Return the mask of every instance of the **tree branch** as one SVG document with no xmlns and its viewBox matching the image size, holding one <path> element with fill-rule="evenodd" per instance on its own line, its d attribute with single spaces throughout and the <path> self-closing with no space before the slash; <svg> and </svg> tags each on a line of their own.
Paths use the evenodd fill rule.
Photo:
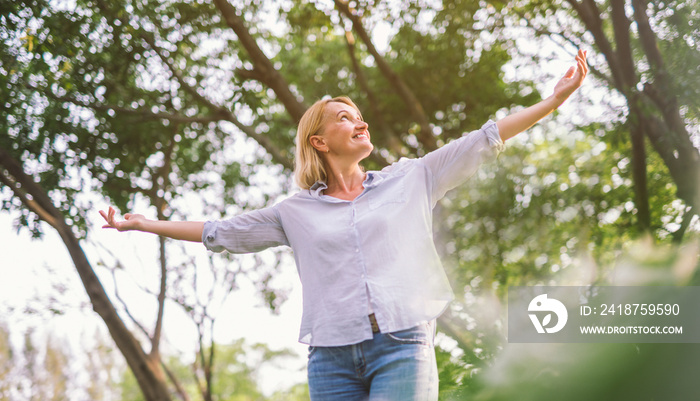
<svg viewBox="0 0 700 401">
<path fill-rule="evenodd" d="M 638 28 L 640 40 L 647 59 L 651 67 L 651 71 L 654 76 L 654 84 L 657 94 L 653 98 L 661 111 L 674 134 L 679 137 L 687 137 L 687 132 L 679 110 L 677 98 L 673 92 L 673 86 L 656 41 L 656 36 L 652 30 L 646 13 L 647 3 L 645 0 L 633 0 L 634 17 Z M 678 151 L 682 151 L 685 147 L 680 147 Z"/>
<path fill-rule="evenodd" d="M 173 385 L 175 386 L 176 392 L 180 398 L 184 401 L 189 401 L 191 400 L 181 382 L 169 368 L 161 360 L 161 366 L 164 371 Z"/>
<path fill-rule="evenodd" d="M 167 286 L 167 262 L 165 243 L 165 237 L 159 235 L 158 240 L 159 244 L 160 286 L 157 299 L 158 303 L 158 309 L 155 327 L 151 341 L 152 346 L 150 356 L 160 358 L 160 343 L 162 331 Z M 163 215 L 159 212 L 160 217 Z"/>
<path fill-rule="evenodd" d="M 619 62 L 619 66 L 622 73 L 620 79 L 625 91 L 633 89 L 637 81 L 637 76 L 634 65 L 630 43 L 630 34 L 629 30 L 630 22 L 626 15 L 624 2 L 616 0 L 611 1 L 611 19 L 613 23 L 613 27 L 616 46 L 616 60 Z"/>
<path fill-rule="evenodd" d="M 629 30 L 630 22 L 626 15 L 624 1 L 611 1 L 611 19 L 613 23 L 615 42 L 617 46 L 616 55 L 621 72 L 621 90 L 626 98 L 631 112 L 628 121 L 630 128 L 632 176 L 634 184 L 635 202 L 637 209 L 637 221 L 641 231 L 648 231 L 651 226 L 651 220 L 647 181 L 647 174 L 646 153 L 643 128 L 641 127 L 640 110 L 639 106 L 635 100 L 635 95 L 637 80 L 637 75 L 633 61 L 630 43 L 630 34 Z"/>
<path fill-rule="evenodd" d="M 215 111 L 216 115 L 221 117 L 218 119 L 228 121 L 234 124 L 237 128 L 260 144 L 272 157 L 274 161 L 282 165 L 289 170 L 294 170 L 294 164 L 292 160 L 266 136 L 256 133 L 254 129 L 241 123 L 229 110 L 215 104 L 205 97 L 199 94 L 196 89 L 187 83 L 178 69 L 163 54 L 163 52 L 156 45 L 152 39 L 148 42 L 159 57 L 166 65 L 183 89 L 189 93 L 206 106 Z"/>
<path fill-rule="evenodd" d="M 207 383 L 208 393 L 212 395 L 213 389 L 213 377 L 214 361 L 216 345 L 214 341 L 212 340 L 210 345 L 209 356 L 207 367 L 205 370 Z M 211 319 L 210 332 L 210 338 L 214 339 L 213 338 L 213 329 L 214 321 L 215 320 Z"/>
<path fill-rule="evenodd" d="M 694 207 L 689 207 L 684 213 L 680 227 L 676 231 L 672 233 L 673 243 L 680 244 L 685 233 L 691 222 L 693 217 L 696 215 Z"/>
<path fill-rule="evenodd" d="M 57 218 L 51 214 L 37 202 L 25 191 L 23 189 L 21 183 L 17 182 L 9 172 L 3 169 L 0 173 L 0 182 L 1 182 L 12 190 L 14 194 L 18 197 L 23 204 L 34 213 L 38 215 L 40 219 L 46 222 L 57 230 L 58 226 Z"/>
<path fill-rule="evenodd" d="M 222 116 L 217 115 L 200 117 L 192 116 L 193 117 L 177 114 L 158 112 L 154 112 L 149 109 L 136 109 L 107 104 L 79 100 L 69 96 L 59 96 L 47 89 L 41 89 L 35 86 L 27 85 L 28 89 L 42 93 L 46 96 L 57 101 L 71 103 L 83 107 L 96 110 L 107 111 L 111 110 L 119 114 L 141 116 L 149 120 L 153 120 L 162 119 L 177 123 L 200 123 L 204 124 L 217 121 L 222 120 Z"/>
<path fill-rule="evenodd" d="M 241 123 L 230 111 L 225 108 L 215 104 L 197 91 L 193 86 L 188 84 L 181 73 L 157 45 L 153 35 L 144 34 L 140 37 L 153 49 L 161 60 L 168 68 L 182 88 L 200 103 L 204 105 L 213 111 L 213 115 L 208 117 L 188 117 L 159 113 L 143 114 L 157 118 L 163 118 L 175 122 L 196 122 L 205 123 L 223 120 L 231 122 L 245 134 L 259 143 L 272 157 L 275 162 L 290 170 L 294 170 L 294 164 L 290 157 L 272 141 L 263 135 L 257 134 L 254 129 Z M 271 63 L 257 45 L 244 26 L 242 21 L 235 13 L 235 9 L 225 0 L 217 0 L 217 6 L 224 16 L 227 22 L 234 30 L 246 49 L 253 57 L 258 72 L 270 70 L 273 77 L 264 82 L 273 89 L 288 111 L 296 120 L 300 119 L 306 109 L 304 105 L 298 102 L 291 92 L 286 82 L 273 67 Z M 97 106 L 106 109 L 110 109 L 127 113 L 140 113 L 127 109 L 121 109 L 110 106 Z M 103 0 L 97 2 L 106 13 L 107 5 Z M 120 17 L 122 24 L 129 25 L 124 17 Z M 151 21 L 154 25 L 158 26 L 157 21 Z"/>
<path fill-rule="evenodd" d="M 219 10 L 228 26 L 233 30 L 254 64 L 255 74 L 259 77 L 262 82 L 273 90 L 290 115 L 297 121 L 299 121 L 307 108 L 291 91 L 289 85 L 284 78 L 274 67 L 272 63 L 259 47 L 242 20 L 237 14 L 235 8 L 226 0 L 214 0 L 215 5 Z"/>
<path fill-rule="evenodd" d="M 66 224 L 61 212 L 55 207 L 46 192 L 25 173 L 21 163 L 0 146 L 0 164 L 7 174 L 3 182 L 8 182 L 7 177 L 11 177 L 10 182 L 21 183 L 21 190 L 28 195 L 23 199 L 29 199 L 34 201 L 45 210 L 48 215 L 54 218 L 54 226 L 65 245 L 72 259 L 95 312 L 99 315 L 105 323 L 116 345 L 124 356 L 127 363 L 131 369 L 147 401 L 164 401 L 170 398 L 161 369 L 153 364 L 119 316 L 88 260 L 70 226 Z M 19 187 L 11 187 L 16 194 Z M 25 207 L 31 207 L 25 203 Z"/>
<path fill-rule="evenodd" d="M 632 4 L 634 12 L 634 17 L 639 33 L 643 49 L 652 69 L 661 72 L 665 72 L 664 64 L 662 56 L 656 42 L 656 36 L 652 30 L 646 13 L 647 3 L 645 0 L 632 0 Z"/>
<path fill-rule="evenodd" d="M 571 44 L 576 48 L 581 48 L 582 44 L 581 41 L 576 41 L 562 32 L 556 32 L 540 27 L 535 26 L 529 18 L 525 14 L 520 11 L 516 11 L 519 17 L 534 31 L 536 35 L 546 36 L 553 42 L 563 50 L 567 50 L 563 44 L 551 39 L 554 37 L 558 37 Z M 598 69 L 593 65 L 589 65 L 589 72 L 611 87 L 615 86 L 613 78 L 607 75 Z"/>
<path fill-rule="evenodd" d="M 151 340 L 152 345 L 150 357 L 160 359 L 160 343 L 162 332 L 163 321 L 167 286 L 167 260 L 165 242 L 166 238 L 162 236 L 158 236 L 160 253 L 159 257 L 160 267 L 160 286 L 158 296 L 158 310 L 156 322 Z M 164 163 L 153 177 L 153 188 L 160 188 L 164 193 L 170 189 L 170 184 L 169 175 L 172 170 L 172 160 L 176 142 L 174 138 L 178 131 L 177 124 L 172 127 L 171 138 L 164 154 Z M 159 191 L 155 190 L 155 198 L 151 201 L 156 207 L 158 220 L 166 220 L 167 218 L 164 211 L 167 204 L 164 198 L 159 195 Z"/>
<path fill-rule="evenodd" d="M 626 97 L 631 119 L 637 119 L 639 125 L 654 148 L 664 161 L 678 189 L 678 196 L 696 209 L 700 206 L 700 154 L 693 145 L 681 119 L 677 101 L 671 90 L 670 78 L 665 70 L 662 57 L 656 44 L 656 37 L 650 26 L 646 11 L 646 0 L 632 0 L 634 16 L 644 50 L 655 78 L 654 82 L 646 86 L 644 92 L 633 91 L 627 84 L 632 81 L 626 78 L 618 52 L 614 52 L 604 32 L 599 10 L 594 0 L 566 0 L 572 6 L 593 36 L 596 44 L 605 57 L 613 75 L 614 86 Z M 612 17 L 618 19 L 615 28 L 617 35 L 622 35 L 624 24 L 621 14 L 624 10 L 618 8 Z M 660 110 L 663 119 L 658 118 L 653 110 Z M 628 50 L 620 48 L 623 57 Z"/>
<path fill-rule="evenodd" d="M 596 44 L 606 59 L 610 68 L 612 74 L 614 86 L 619 89 L 623 88 L 622 83 L 624 82 L 616 56 L 615 52 L 603 29 L 603 23 L 601 17 L 601 13 L 594 0 L 582 0 L 582 4 L 576 0 L 566 0 L 578 14 L 588 30 L 593 36 Z"/>
<path fill-rule="evenodd" d="M 264 78 L 264 76 L 257 70 L 256 69 L 250 70 L 244 68 L 240 68 L 235 70 L 235 74 L 241 79 L 246 80 L 254 80 L 258 81 L 263 82 Z"/>
<path fill-rule="evenodd" d="M 151 338 L 149 331 L 141 324 L 131 312 L 126 302 L 122 297 L 118 289 L 117 281 L 115 271 L 116 273 L 116 268 L 111 268 L 112 280 L 114 284 L 114 295 L 116 299 L 120 302 L 124 311 L 129 318 L 132 322 L 146 338 Z"/>
<path fill-rule="evenodd" d="M 412 116 L 420 127 L 419 139 L 427 151 L 433 150 L 437 148 L 437 143 L 435 138 L 432 133 L 429 121 L 420 102 L 410 89 L 377 50 L 373 44 L 369 35 L 365 29 L 359 16 L 350 9 L 348 4 L 343 0 L 334 0 L 334 3 L 341 13 L 351 20 L 354 30 L 366 46 L 368 51 L 373 57 L 379 69 L 392 86 L 407 107 Z"/>
<path fill-rule="evenodd" d="M 200 385 L 200 390 L 205 401 L 213 401 L 212 388 L 212 364 L 213 350 L 210 350 L 210 356 L 208 360 L 206 356 L 203 338 L 204 322 L 196 322 L 198 330 L 199 357 L 204 376 L 204 386 Z M 206 312 L 202 313 L 206 316 Z M 213 341 L 211 346 L 214 346 Z"/>
<path fill-rule="evenodd" d="M 634 185 L 633 185 L 635 196 L 635 203 L 637 207 L 637 220 L 639 227 L 642 231 L 648 231 L 651 226 L 651 217 L 647 181 L 647 164 L 644 132 L 638 117 L 640 112 L 637 107 L 632 107 L 634 115 L 627 119 L 630 124 L 631 153 L 632 175 Z"/>
<path fill-rule="evenodd" d="M 373 112 L 373 118 L 377 123 L 379 130 L 386 139 L 387 146 L 394 154 L 399 155 L 405 154 L 402 148 L 402 144 L 395 132 L 389 126 L 384 119 L 380 110 L 379 103 L 374 93 L 370 88 L 365 75 L 355 54 L 355 41 L 351 31 L 347 31 L 345 36 L 347 46 L 353 69 L 360 87 L 365 93 L 370 104 L 370 108 Z M 372 153 L 373 158 L 383 166 L 389 164 L 383 157 L 375 152 Z"/>
<path fill-rule="evenodd" d="M 663 120 L 649 113 L 644 113 L 639 116 L 644 120 L 642 124 L 645 134 L 656 151 L 664 161 L 677 188 L 677 196 L 682 199 L 695 210 L 700 210 L 700 158 L 697 150 L 692 144 L 689 137 L 677 138 Z M 683 139 L 690 143 L 690 148 L 681 152 L 677 146 L 677 140 Z"/>
</svg>

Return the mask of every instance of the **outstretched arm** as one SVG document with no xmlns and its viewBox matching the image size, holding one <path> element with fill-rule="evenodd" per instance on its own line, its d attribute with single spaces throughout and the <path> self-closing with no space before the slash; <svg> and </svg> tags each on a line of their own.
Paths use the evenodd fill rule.
<svg viewBox="0 0 700 401">
<path fill-rule="evenodd" d="M 100 211 L 101 216 L 108 222 L 102 227 L 116 229 L 119 231 L 128 231 L 133 230 L 151 233 L 170 238 L 195 242 L 202 242 L 203 222 L 171 221 L 150 220 L 139 214 L 125 214 L 123 221 L 115 221 L 115 210 L 110 206 L 107 212 Z"/>
<path fill-rule="evenodd" d="M 579 50 L 576 57 L 577 67 L 571 67 L 557 84 L 552 95 L 536 104 L 506 117 L 496 122 L 500 137 L 504 141 L 531 127 L 540 120 L 551 113 L 559 107 L 574 91 L 580 87 L 588 71 L 585 51 Z"/>
</svg>

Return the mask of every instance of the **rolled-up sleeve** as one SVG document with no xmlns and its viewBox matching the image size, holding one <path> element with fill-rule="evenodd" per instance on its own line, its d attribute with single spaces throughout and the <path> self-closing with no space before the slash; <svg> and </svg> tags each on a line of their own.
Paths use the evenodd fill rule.
<svg viewBox="0 0 700 401">
<path fill-rule="evenodd" d="M 244 253 L 257 252 L 272 247 L 284 245 L 289 245 L 288 240 L 281 223 L 278 212 L 274 207 L 270 207 L 242 214 L 226 220 L 216 221 L 209 221 L 205 223 L 202 235 L 202 241 L 206 248 L 214 252 L 221 252 L 226 250 L 232 253 Z"/>
<path fill-rule="evenodd" d="M 455 140 L 428 154 L 421 159 L 430 173 L 431 192 L 433 205 L 450 190 L 460 185 L 473 175 L 481 164 L 494 160 L 499 153 L 504 150 L 505 146 L 499 135 L 498 128 L 494 121 L 489 120 L 479 130 L 473 131 Z"/>
</svg>

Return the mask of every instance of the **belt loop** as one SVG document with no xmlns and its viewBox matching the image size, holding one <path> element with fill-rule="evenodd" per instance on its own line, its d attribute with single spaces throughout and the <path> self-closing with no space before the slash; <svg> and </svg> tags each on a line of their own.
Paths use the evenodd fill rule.
<svg viewBox="0 0 700 401">
<path fill-rule="evenodd" d="M 375 333 L 379 333 L 380 331 L 374 312 L 368 316 L 372 328 L 372 332 Z"/>
</svg>

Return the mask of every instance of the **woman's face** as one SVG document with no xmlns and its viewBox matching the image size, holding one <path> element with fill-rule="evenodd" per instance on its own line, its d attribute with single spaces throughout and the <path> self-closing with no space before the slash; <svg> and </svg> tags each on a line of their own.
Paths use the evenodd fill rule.
<svg viewBox="0 0 700 401">
<path fill-rule="evenodd" d="M 330 157 L 350 157 L 358 161 L 363 159 L 369 155 L 373 149 L 368 128 L 368 124 L 362 120 L 360 113 L 353 107 L 344 103 L 336 102 L 331 102 L 326 105 L 324 112 L 324 122 L 319 134 L 312 137 L 312 145 Z"/>
</svg>

